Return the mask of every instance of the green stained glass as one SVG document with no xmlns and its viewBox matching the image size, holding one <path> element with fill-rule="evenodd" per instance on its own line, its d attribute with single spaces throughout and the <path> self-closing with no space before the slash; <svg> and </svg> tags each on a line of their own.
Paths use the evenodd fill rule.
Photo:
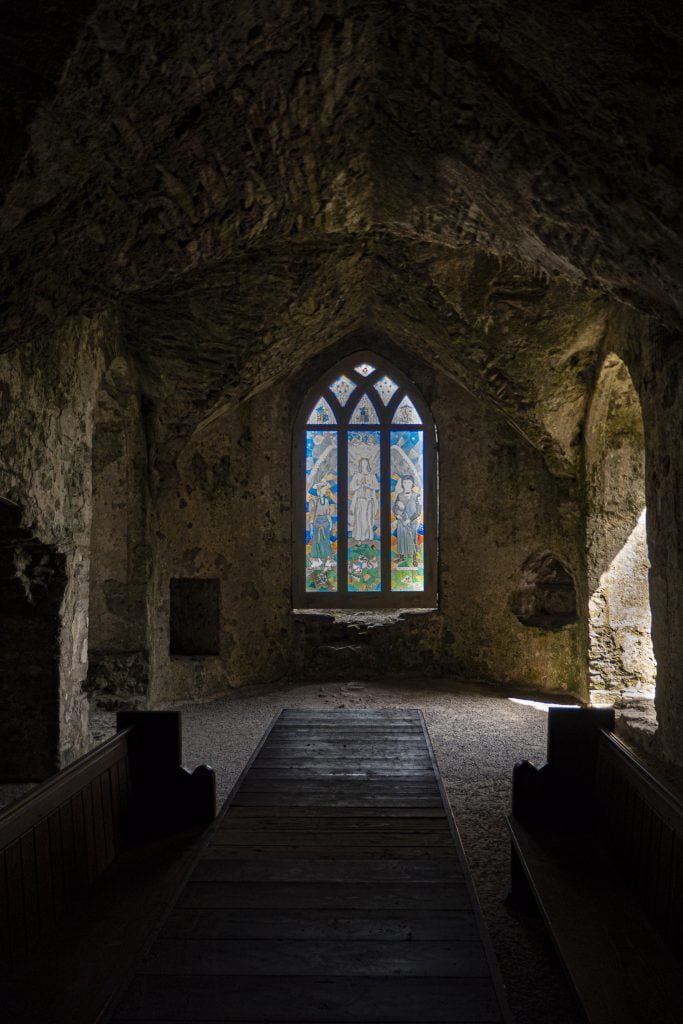
<svg viewBox="0 0 683 1024">
<path fill-rule="evenodd" d="M 393 592 L 424 591 L 424 493 L 423 430 L 392 430 L 390 434 L 391 488 L 391 588 Z"/>
<path fill-rule="evenodd" d="M 310 593 L 337 592 L 338 466 L 337 431 L 327 431 L 306 430 L 306 510 L 305 565 L 306 591 Z"/>
</svg>

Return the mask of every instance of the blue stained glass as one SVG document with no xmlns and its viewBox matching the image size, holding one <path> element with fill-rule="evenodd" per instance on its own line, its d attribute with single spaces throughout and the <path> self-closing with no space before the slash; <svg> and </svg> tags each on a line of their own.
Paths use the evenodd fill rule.
<svg viewBox="0 0 683 1024">
<path fill-rule="evenodd" d="M 337 592 L 338 494 L 338 455 L 336 431 L 306 430 L 306 531 L 305 536 L 306 592 Z"/>
<path fill-rule="evenodd" d="M 391 591 L 424 591 L 424 482 L 423 459 L 423 432 L 419 430 L 392 430 L 390 434 L 391 487 Z"/>
</svg>

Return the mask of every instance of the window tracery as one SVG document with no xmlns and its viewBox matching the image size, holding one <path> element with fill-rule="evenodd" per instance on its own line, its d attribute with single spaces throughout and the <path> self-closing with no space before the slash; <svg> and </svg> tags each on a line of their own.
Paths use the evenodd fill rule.
<svg viewBox="0 0 683 1024">
<path fill-rule="evenodd" d="M 306 397 L 296 428 L 294 487 L 298 507 L 294 548 L 295 601 L 303 606 L 356 607 L 388 607 L 435 604 L 436 592 L 436 484 L 435 431 L 429 410 L 413 385 L 400 373 L 372 354 L 361 357 L 357 354 L 332 369 Z"/>
</svg>

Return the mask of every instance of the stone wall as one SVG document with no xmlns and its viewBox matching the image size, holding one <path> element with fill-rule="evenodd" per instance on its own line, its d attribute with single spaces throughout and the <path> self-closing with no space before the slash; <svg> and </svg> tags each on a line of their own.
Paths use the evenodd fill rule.
<svg viewBox="0 0 683 1024">
<path fill-rule="evenodd" d="M 252 681 L 284 678 L 357 678 L 453 674 L 585 694 L 583 628 L 572 622 L 555 629 L 523 625 L 513 612 L 512 601 L 528 558 L 539 552 L 553 552 L 575 574 L 579 569 L 577 498 L 568 483 L 551 476 L 542 457 L 495 412 L 488 409 L 447 376 L 435 372 L 412 356 L 394 362 L 412 378 L 430 403 L 438 429 L 440 453 L 440 599 L 438 612 L 405 615 L 291 614 L 291 429 L 301 396 L 320 370 L 339 357 L 330 355 L 301 377 L 268 389 L 217 420 L 191 440 L 177 463 L 178 477 L 161 485 L 159 515 L 155 684 L 154 699 L 205 697 Z M 221 647 L 218 655 L 169 657 L 169 592 L 172 579 L 220 578 Z"/>
<path fill-rule="evenodd" d="M 3 621 L 0 649 L 9 692 L 15 694 L 23 686 L 21 673 L 33 664 L 42 682 L 41 700 L 24 702 L 20 712 L 11 703 L 0 710 L 9 719 L 17 744 L 17 764 L 23 759 L 26 745 L 35 744 L 38 767 L 30 776 L 47 774 L 85 751 L 89 746 L 88 705 L 83 689 L 87 666 L 88 597 L 92 413 L 94 398 L 105 361 L 104 352 L 117 327 L 109 319 L 82 319 L 70 321 L 52 336 L 39 337 L 0 359 L 0 494 L 21 508 L 21 525 L 30 538 L 30 548 L 41 556 L 27 561 L 29 576 L 39 581 L 41 568 L 54 571 L 48 600 L 53 618 L 32 634 L 32 655 L 22 663 L 15 660 L 18 649 L 27 657 L 27 645 L 20 645 L 9 617 Z M 10 764 L 5 771 L 16 776 Z"/>
<path fill-rule="evenodd" d="M 150 568 L 147 540 L 148 477 L 146 444 L 142 419 L 140 387 L 136 374 L 126 359 L 118 356 L 109 367 L 96 397 L 92 447 L 92 523 L 90 547 L 89 634 L 88 641 L 88 689 L 96 694 L 98 703 L 116 706 L 145 701 L 148 682 L 147 627 L 147 587 Z"/>
<path fill-rule="evenodd" d="M 644 328 L 641 340 L 641 358 L 636 365 L 634 375 L 642 402 L 646 448 L 646 485 L 649 549 L 651 563 L 650 584 L 653 647 L 657 662 L 657 684 L 655 701 L 658 720 L 657 747 L 661 756 L 683 766 L 683 690 L 681 671 L 683 664 L 683 451 L 683 353 L 680 336 L 651 328 Z"/>
</svg>

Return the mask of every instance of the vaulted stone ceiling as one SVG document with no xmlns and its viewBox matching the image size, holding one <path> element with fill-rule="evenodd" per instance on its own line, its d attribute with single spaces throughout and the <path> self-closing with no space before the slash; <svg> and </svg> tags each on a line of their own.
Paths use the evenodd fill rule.
<svg viewBox="0 0 683 1024">
<path fill-rule="evenodd" d="M 11 94 L 30 96 L 19 112 L 14 149 L 7 152 L 4 181 L 9 182 L 23 134 L 31 140 L 0 212 L 5 287 L 0 324 L 5 349 L 51 328 L 69 315 L 117 309 L 168 437 L 185 438 L 203 419 L 300 366 L 304 359 L 351 332 L 369 328 L 420 352 L 501 411 L 560 472 L 575 472 L 578 433 L 601 342 L 622 304 L 674 324 L 682 316 L 680 202 L 675 175 L 681 164 L 677 107 L 681 28 L 673 0 L 637 4 L 631 0 L 400 0 L 203 0 L 183 5 L 161 0 L 101 0 L 87 24 L 88 4 L 70 4 L 61 35 L 35 4 L 27 7 L 11 56 L 21 64 L 21 42 L 54 39 L 45 82 L 6 81 Z M 54 99 L 50 82 L 71 52 Z"/>
</svg>

